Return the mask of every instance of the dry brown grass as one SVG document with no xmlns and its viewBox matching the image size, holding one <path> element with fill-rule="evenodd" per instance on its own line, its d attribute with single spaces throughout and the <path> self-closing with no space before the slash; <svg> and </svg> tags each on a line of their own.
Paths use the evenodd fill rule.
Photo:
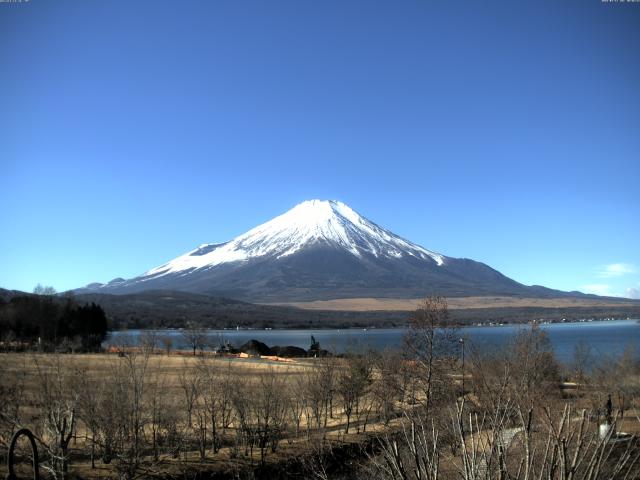
<svg viewBox="0 0 640 480">
<path fill-rule="evenodd" d="M 186 371 L 197 368 L 203 360 L 221 370 L 229 369 L 234 377 L 257 382 L 262 374 L 274 372 L 286 378 L 289 385 L 295 385 L 295 380 L 314 366 L 315 359 L 302 359 L 289 363 L 272 362 L 255 359 L 232 359 L 183 355 L 152 354 L 149 359 L 146 375 L 151 378 L 162 376 L 165 393 L 175 399 L 175 404 L 179 405 L 183 392 L 180 385 L 180 378 Z M 65 355 L 0 353 L 0 382 L 16 373 L 24 374 L 26 378 L 24 396 L 25 402 L 36 406 L 40 393 L 40 385 L 38 379 L 38 368 L 51 368 L 58 363 L 67 371 L 76 371 L 97 381 L 108 376 L 122 359 L 116 354 L 91 354 Z M 223 472 L 231 477 L 240 469 L 260 462 L 259 453 L 256 449 L 252 458 L 234 455 L 229 441 L 217 454 L 207 451 L 206 458 L 201 459 L 196 449 L 191 449 L 177 459 L 164 452 L 157 462 L 147 455 L 144 459 L 141 469 L 142 476 L 186 476 L 185 471 L 208 471 Z M 107 465 L 97 462 L 97 468 L 92 470 L 86 454 L 85 431 L 82 423 L 78 426 L 77 437 L 72 446 L 73 451 L 72 470 L 82 478 L 115 478 L 114 465 Z M 302 434 L 297 438 L 290 430 L 287 438 L 282 440 L 277 451 L 266 457 L 269 463 L 283 462 L 307 454 L 313 445 L 306 438 L 303 425 Z M 354 443 L 366 441 L 366 437 L 353 428 L 348 436 L 343 433 L 346 420 L 337 401 L 325 431 L 315 433 L 317 440 L 322 435 L 340 442 Z M 630 409 L 617 429 L 636 434 L 640 429 L 636 410 Z M 400 419 L 395 419 L 387 426 L 372 420 L 366 430 L 370 433 L 381 433 L 389 428 L 398 428 Z M 36 411 L 35 407 L 26 408 L 25 425 L 35 421 Z M 577 398 L 572 401 L 576 407 L 589 408 L 588 398 Z M 409 411 L 412 407 L 396 404 L 398 410 Z M 230 439 L 235 435 L 232 428 L 226 439 Z M 457 383 L 459 379 L 451 374 L 451 381 Z M 374 380 L 380 376 L 374 371 Z M 0 466 L 0 475 L 6 473 Z M 343 359 L 332 359 L 339 363 Z"/>
<path fill-rule="evenodd" d="M 620 300 L 607 298 L 599 299 L 559 298 L 523 298 L 495 296 L 478 297 L 457 297 L 447 298 L 448 308 L 452 310 L 458 310 L 484 308 L 512 308 L 529 307 L 552 308 L 589 307 L 604 307 L 619 306 L 625 303 L 625 298 Z M 362 298 L 348 298 L 344 299 L 323 300 L 304 302 L 293 302 L 276 304 L 296 307 L 304 309 L 314 310 L 351 311 L 413 311 L 422 299 Z"/>
<path fill-rule="evenodd" d="M 53 372 L 55 368 L 85 376 L 95 382 L 112 375 L 121 359 L 117 353 L 86 354 L 4 353 L 0 357 L 0 368 L 4 378 L 8 379 L 18 374 L 24 379 L 22 425 L 36 430 L 40 421 L 38 404 L 42 403 L 40 373 L 47 370 Z M 164 394 L 173 399 L 169 404 L 180 405 L 184 394 L 181 385 L 181 376 L 201 365 L 203 361 L 222 372 L 229 369 L 233 377 L 241 378 L 248 383 L 257 383 L 262 375 L 273 372 L 284 377 L 288 386 L 295 386 L 298 377 L 313 368 L 316 359 L 301 359 L 286 363 L 256 359 L 222 358 L 207 356 L 153 354 L 149 356 L 145 377 L 157 381 L 161 376 Z M 161 454 L 159 462 L 146 455 L 141 471 L 146 468 L 150 469 L 145 476 L 163 475 L 180 476 L 186 470 L 209 470 L 229 473 L 260 461 L 258 449 L 253 452 L 253 459 L 244 456 L 233 458 L 231 446 L 224 446 L 216 455 L 209 451 L 203 461 L 196 450 L 190 451 L 176 459 L 167 454 Z M 72 471 L 83 478 L 115 478 L 114 464 L 106 465 L 99 461 L 93 470 L 86 453 L 89 445 L 85 425 L 79 421 L 72 445 Z M 306 423 L 303 418 L 301 435 L 297 438 L 291 430 L 290 436 L 281 441 L 277 451 L 268 455 L 268 462 L 273 463 L 296 457 L 309 448 L 309 442 L 305 435 Z M 333 412 L 322 435 L 335 440 L 354 442 L 361 441 L 353 422 L 352 433 L 345 436 L 343 432 L 346 420 L 336 400 Z M 381 429 L 383 425 L 372 422 L 366 429 L 373 431 Z M 233 423 L 227 434 L 227 443 L 235 436 Z M 0 468 L 0 476 L 6 473 L 3 464 Z M 341 362 L 340 358 L 322 361 Z M 321 433 L 314 432 L 315 437 Z"/>
<path fill-rule="evenodd" d="M 38 369 L 49 369 L 59 362 L 60 366 L 66 371 L 76 371 L 93 379 L 106 378 L 119 361 L 118 354 L 67 354 L 57 355 L 46 353 L 2 353 L 0 358 L 3 374 L 19 373 L 25 375 L 25 398 L 36 400 L 39 396 L 40 386 L 38 378 Z M 232 375 L 251 380 L 272 369 L 281 375 L 291 378 L 308 369 L 313 363 L 312 359 L 285 363 L 281 362 L 263 361 L 259 359 L 248 359 L 217 357 L 207 357 L 206 360 L 209 364 L 222 370 L 231 369 Z M 196 369 L 202 360 L 202 356 L 154 354 L 150 355 L 146 374 L 149 378 L 163 378 L 163 385 L 177 396 L 181 395 L 179 378 L 187 370 Z"/>
</svg>

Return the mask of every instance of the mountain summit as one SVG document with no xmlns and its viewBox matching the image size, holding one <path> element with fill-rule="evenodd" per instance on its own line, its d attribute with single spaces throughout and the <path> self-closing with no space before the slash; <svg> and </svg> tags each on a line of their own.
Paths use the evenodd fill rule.
<svg viewBox="0 0 640 480">
<path fill-rule="evenodd" d="M 472 260 L 448 257 L 429 250 L 402 238 L 362 216 L 345 204 L 338 201 L 309 200 L 299 204 L 285 213 L 225 243 L 206 244 L 130 280 L 117 279 L 104 285 L 91 284 L 87 289 L 115 293 L 128 293 L 154 289 L 177 290 L 226 296 L 253 301 L 283 301 L 362 297 L 410 298 L 433 294 L 452 296 L 498 295 L 532 295 L 531 289 L 537 289 L 537 296 L 548 291 L 539 287 L 527 287 L 512 280 L 486 265 Z"/>
<path fill-rule="evenodd" d="M 163 265 L 146 272 L 143 277 L 157 277 L 173 273 L 213 267 L 226 263 L 245 262 L 253 259 L 268 258 L 279 260 L 310 248 L 323 246 L 345 251 L 359 258 L 369 255 L 376 257 L 399 258 L 410 256 L 424 260 L 430 259 L 440 265 L 444 262 L 444 257 L 405 240 L 361 216 L 342 202 L 332 201 L 310 200 L 299 204 L 285 213 L 265 223 L 230 241 L 222 244 L 205 244 Z"/>
</svg>

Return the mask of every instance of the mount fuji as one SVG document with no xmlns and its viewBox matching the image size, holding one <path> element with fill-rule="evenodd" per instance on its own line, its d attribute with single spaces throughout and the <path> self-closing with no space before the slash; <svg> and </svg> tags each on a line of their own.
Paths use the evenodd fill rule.
<svg viewBox="0 0 640 480">
<path fill-rule="evenodd" d="M 148 290 L 172 290 L 229 297 L 257 302 L 285 302 L 364 297 L 411 298 L 434 294 L 454 297 L 495 295 L 541 297 L 571 295 L 537 286 L 528 287 L 513 280 L 484 264 L 473 260 L 447 257 L 406 240 L 360 215 L 344 203 L 333 201 L 310 200 L 299 204 L 285 213 L 225 243 L 205 244 L 143 274 L 128 280 L 118 278 L 106 284 L 89 284 L 81 292 L 132 293 Z"/>
</svg>

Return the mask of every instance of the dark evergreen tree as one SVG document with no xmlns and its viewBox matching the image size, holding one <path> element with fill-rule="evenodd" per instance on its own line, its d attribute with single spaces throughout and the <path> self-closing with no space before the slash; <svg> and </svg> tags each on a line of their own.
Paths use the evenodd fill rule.
<svg viewBox="0 0 640 480">
<path fill-rule="evenodd" d="M 94 303 L 82 306 L 78 305 L 73 298 L 60 299 L 52 296 L 34 296 L 14 296 L 9 302 L 0 304 L 0 341 L 10 338 L 25 345 L 31 345 L 40 348 L 54 348 L 66 342 L 76 345 L 82 350 L 87 351 L 99 349 L 106 336 L 108 328 L 107 319 L 102 308 Z"/>
<path fill-rule="evenodd" d="M 311 356 L 315 356 L 319 353 L 320 349 L 320 344 L 315 338 L 312 334 L 311 337 L 311 344 L 309 350 L 309 355 Z"/>
</svg>

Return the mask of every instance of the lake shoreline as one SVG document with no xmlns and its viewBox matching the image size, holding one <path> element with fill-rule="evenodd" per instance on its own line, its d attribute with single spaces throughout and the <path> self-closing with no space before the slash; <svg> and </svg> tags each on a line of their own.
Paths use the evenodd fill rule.
<svg viewBox="0 0 640 480">
<path fill-rule="evenodd" d="M 468 326 L 461 328 L 458 333 L 467 340 L 468 347 L 486 351 L 500 349 L 511 342 L 514 336 L 521 330 L 535 325 L 547 332 L 555 353 L 559 360 L 567 361 L 571 358 L 577 345 L 585 342 L 598 357 L 610 355 L 619 356 L 628 345 L 640 345 L 640 321 L 634 319 L 524 324 L 508 324 L 488 326 Z M 227 342 L 237 347 L 251 340 L 256 340 L 271 346 L 294 346 L 308 350 L 313 338 L 325 349 L 337 354 L 349 351 L 396 349 L 402 349 L 406 328 L 303 329 L 209 329 L 200 331 L 205 338 L 204 344 L 210 348 Z M 174 350 L 186 349 L 185 334 L 189 331 L 178 329 L 161 329 L 157 330 L 128 330 L 112 332 L 104 343 L 105 347 L 123 344 L 134 346 L 141 344 L 145 336 L 151 334 L 155 337 L 155 341 L 167 341 Z"/>
<path fill-rule="evenodd" d="M 562 324 L 564 325 L 603 322 L 632 321 L 640 322 L 640 319 L 610 317 L 612 318 L 602 318 L 578 320 L 551 320 L 519 322 L 481 322 L 470 324 L 461 324 L 455 323 L 451 325 L 451 328 L 488 328 L 508 326 L 536 326 Z M 265 328 L 255 327 L 223 328 L 212 328 L 202 327 L 203 330 L 236 332 L 234 331 L 284 331 L 297 330 L 322 331 L 351 330 L 355 331 L 362 330 L 399 330 L 411 328 L 408 322 L 406 325 L 401 326 L 381 327 L 374 325 L 366 327 L 352 326 L 347 326 L 343 328 L 329 327 L 324 328 L 320 327 L 269 327 Z M 109 330 L 108 333 L 124 333 L 132 331 L 158 332 L 161 331 L 185 331 L 186 327 L 168 327 L 166 328 L 147 328 L 117 329 Z"/>
</svg>

